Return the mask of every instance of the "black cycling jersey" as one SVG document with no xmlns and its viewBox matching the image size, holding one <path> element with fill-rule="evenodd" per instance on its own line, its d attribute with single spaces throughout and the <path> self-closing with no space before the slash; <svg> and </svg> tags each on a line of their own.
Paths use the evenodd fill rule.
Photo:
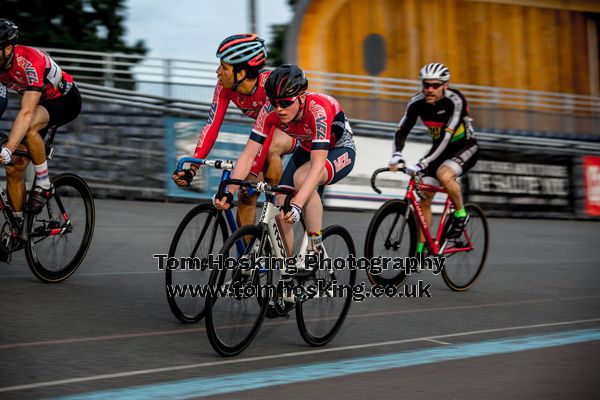
<svg viewBox="0 0 600 400">
<path fill-rule="evenodd" d="M 404 115 L 399 124 L 395 138 L 395 151 L 401 152 L 405 144 L 406 138 L 420 117 L 424 124 L 428 129 L 433 138 L 433 147 L 420 162 L 425 165 L 429 165 L 443 153 L 448 150 L 463 148 L 467 145 L 476 143 L 466 100 L 462 94 L 457 89 L 446 89 L 443 97 L 434 105 L 426 104 L 425 96 L 422 92 L 414 96 L 408 104 Z"/>
</svg>

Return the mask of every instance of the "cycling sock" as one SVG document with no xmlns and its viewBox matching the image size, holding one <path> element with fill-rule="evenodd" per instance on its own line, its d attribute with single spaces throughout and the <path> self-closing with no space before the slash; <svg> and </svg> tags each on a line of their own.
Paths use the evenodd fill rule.
<svg viewBox="0 0 600 400">
<path fill-rule="evenodd" d="M 422 253 L 424 251 L 424 247 L 425 243 L 423 242 L 421 242 L 417 244 L 416 252 L 418 253 Z"/>
<path fill-rule="evenodd" d="M 14 212 L 13 215 L 17 218 L 18 218 L 22 219 L 23 217 L 23 213 L 22 211 L 20 212 Z"/>
<path fill-rule="evenodd" d="M 316 250 L 317 248 L 322 246 L 322 238 L 321 231 L 317 231 L 319 232 L 307 232 L 310 241 L 310 245 L 309 249 Z"/>
<path fill-rule="evenodd" d="M 459 210 L 457 210 L 454 212 L 454 216 L 458 218 L 462 218 L 466 217 L 467 214 L 465 209 L 464 207 Z"/>
<path fill-rule="evenodd" d="M 36 179 L 36 184 L 44 189 L 49 189 L 51 185 L 48 173 L 47 161 L 45 161 L 45 162 L 39 165 L 33 165 L 36 176 L 35 181 Z"/>
</svg>

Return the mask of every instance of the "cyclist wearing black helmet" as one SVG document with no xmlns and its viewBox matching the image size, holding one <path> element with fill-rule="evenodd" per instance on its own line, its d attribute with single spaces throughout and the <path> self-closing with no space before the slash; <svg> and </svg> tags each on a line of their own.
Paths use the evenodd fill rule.
<svg viewBox="0 0 600 400">
<path fill-rule="evenodd" d="M 266 81 L 271 71 L 261 71 L 266 59 L 267 54 L 263 39 L 254 34 L 241 34 L 228 37 L 220 44 L 216 56 L 221 59 L 217 72 L 218 82 L 215 88 L 212 105 L 207 122 L 199 136 L 196 149 L 193 156 L 199 158 L 207 157 L 216 140 L 228 106 L 231 101 L 249 117 L 256 119 L 263 105 L 267 102 L 264 87 Z M 256 159 L 250 173 L 249 179 L 264 172 L 264 180 L 272 184 L 278 184 L 282 171 L 282 156 L 292 151 L 295 146 L 294 140 L 280 131 L 276 131 Z M 237 221 L 240 226 L 254 224 L 257 195 L 250 197 L 244 190 L 239 195 L 239 206 L 237 214 Z M 173 180 L 180 186 L 188 186 L 197 172 L 198 167 L 194 165 L 188 169 L 173 175 Z"/>
<path fill-rule="evenodd" d="M 300 144 L 294 152 L 282 175 L 280 185 L 294 188 L 298 191 L 292 201 L 292 210 L 280 217 L 289 224 L 283 224 L 283 230 L 288 250 L 293 248 L 292 224 L 297 221 L 304 209 L 306 226 L 311 242 L 311 251 L 319 251 L 323 208 L 320 197 L 316 189 L 318 185 L 334 184 L 346 176 L 352 170 L 355 159 L 355 146 L 350 126 L 338 101 L 329 95 L 306 92 L 309 83 L 302 70 L 295 65 L 283 65 L 272 71 L 264 86 L 270 103 L 266 104 L 260 112 L 247 145 L 237 161 L 232 177 L 239 179 L 246 176 L 252 165 L 252 160 L 271 135 L 274 127 L 299 140 Z M 225 197 L 221 200 L 215 199 L 215 205 L 221 209 L 229 208 Z M 229 189 L 234 192 L 238 188 L 230 186 Z M 282 203 L 281 195 L 277 202 Z"/>
<path fill-rule="evenodd" d="M 7 190 L 14 208 L 19 216 L 23 207 L 25 192 L 23 174 L 29 161 L 21 157 L 11 157 L 13 152 L 23 144 L 29 151 L 36 175 L 34 188 L 25 207 L 25 211 L 34 213 L 39 212 L 53 193 L 53 188 L 49 178 L 43 139 L 49 127 L 64 125 L 77 117 L 81 110 L 81 98 L 71 76 L 62 70 L 46 53 L 34 48 L 17 44 L 18 28 L 13 22 L 0 18 L 0 46 L 1 50 L 0 73 L 0 83 L 22 95 L 21 106 L 16 116 L 8 139 L 0 151 L 0 162 L 7 164 L 12 160 L 15 164 L 7 167 Z"/>
</svg>

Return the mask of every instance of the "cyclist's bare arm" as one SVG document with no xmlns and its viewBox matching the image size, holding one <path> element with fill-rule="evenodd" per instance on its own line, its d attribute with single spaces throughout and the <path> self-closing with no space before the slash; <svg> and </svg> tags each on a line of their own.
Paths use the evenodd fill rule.
<svg viewBox="0 0 600 400">
<path fill-rule="evenodd" d="M 28 90 L 23 93 L 21 103 L 21 107 L 15 118 L 6 147 L 12 152 L 14 152 L 18 146 L 25 137 L 27 132 L 32 124 L 34 117 L 34 113 L 43 93 L 40 91 Z"/>
</svg>

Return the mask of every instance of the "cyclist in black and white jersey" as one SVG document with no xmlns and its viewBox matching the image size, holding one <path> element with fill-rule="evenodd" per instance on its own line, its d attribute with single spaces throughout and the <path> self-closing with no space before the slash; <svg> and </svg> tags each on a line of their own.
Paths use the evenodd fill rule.
<svg viewBox="0 0 600 400">
<path fill-rule="evenodd" d="M 451 238 L 460 236 L 468 219 L 464 207 L 461 187 L 457 179 L 473 167 L 478 158 L 478 147 L 472 126 L 466 99 L 459 91 L 448 87 L 450 76 L 449 70 L 444 64 L 431 63 L 424 66 L 420 72 L 420 80 L 422 84 L 422 91 L 413 97 L 410 101 L 396 131 L 393 156 L 389 162 L 391 170 L 397 169 L 398 163 L 405 162 L 402 153 L 407 137 L 419 117 L 428 129 L 433 139 L 433 147 L 416 165 L 406 165 L 406 171 L 413 176 L 421 171 L 425 174 L 424 183 L 435 184 L 440 183 L 447 191 L 455 207 L 455 211 L 446 228 L 446 237 Z M 421 205 L 428 224 L 432 223 L 431 204 L 434 193 L 427 193 Z M 424 245 L 424 235 L 420 231 L 417 251 L 422 253 Z M 436 178 L 438 182 L 431 180 Z"/>
</svg>

